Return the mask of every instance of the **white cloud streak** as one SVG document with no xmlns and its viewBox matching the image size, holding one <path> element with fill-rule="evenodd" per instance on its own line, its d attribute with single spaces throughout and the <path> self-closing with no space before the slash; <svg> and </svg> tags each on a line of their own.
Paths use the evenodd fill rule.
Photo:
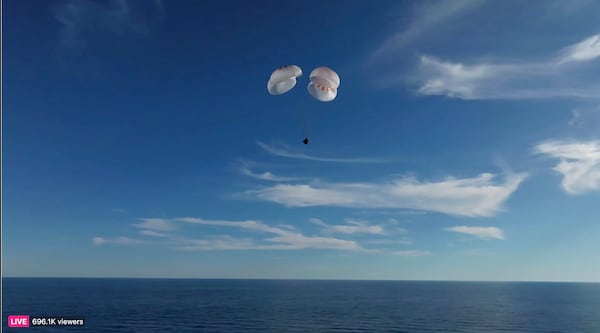
<svg viewBox="0 0 600 333">
<path fill-rule="evenodd" d="M 477 237 L 481 239 L 498 239 L 502 240 L 505 239 L 503 232 L 501 229 L 494 227 L 480 227 L 460 226 L 451 227 L 446 229 L 446 230 L 451 232 L 465 234 Z"/>
<path fill-rule="evenodd" d="M 578 142 L 576 141 L 550 141 L 538 144 L 534 150 L 537 154 L 543 154 L 555 158 L 560 159 L 560 161 L 553 169 L 563 175 L 562 187 L 569 195 L 579 195 L 594 191 L 600 190 L 600 140 L 597 141 Z"/>
<path fill-rule="evenodd" d="M 134 2 L 126 0 L 114 0 L 104 4 L 89 0 L 70 0 L 61 6 L 54 8 L 54 16 L 61 26 L 60 31 L 62 42 L 65 46 L 78 49 L 86 47 L 89 38 L 93 35 L 92 31 L 108 32 L 117 35 L 123 35 L 129 33 L 140 35 L 148 34 L 153 21 L 160 20 L 164 15 L 164 8 L 162 0 Z M 147 15 L 140 15 L 143 11 Z"/>
<path fill-rule="evenodd" d="M 167 234 L 154 231 L 150 230 L 141 230 L 139 233 L 142 235 L 146 236 L 155 237 L 168 237 L 169 235 Z"/>
<path fill-rule="evenodd" d="M 371 240 L 365 241 L 370 244 L 385 245 L 410 245 L 414 243 L 409 239 L 404 237 L 400 239 L 377 239 Z"/>
<path fill-rule="evenodd" d="M 240 172 L 245 175 L 253 178 L 263 180 L 277 182 L 282 182 L 291 181 L 304 180 L 307 178 L 295 177 L 289 177 L 279 176 L 275 175 L 270 172 L 256 173 L 247 168 L 242 168 L 241 167 Z"/>
<path fill-rule="evenodd" d="M 144 241 L 142 240 L 125 237 L 112 238 L 94 237 L 91 242 L 95 245 L 111 244 L 126 245 L 135 245 L 144 243 Z"/>
<path fill-rule="evenodd" d="M 299 184 L 297 185 L 281 184 L 256 190 L 245 191 L 245 196 L 261 200 L 274 202 L 290 207 L 331 206 L 354 208 L 381 208 L 416 209 L 459 216 L 476 217 L 486 217 L 493 216 L 502 210 L 502 205 L 519 186 L 526 177 L 526 174 L 515 174 L 507 176 L 504 183 L 494 183 L 495 174 L 483 173 L 476 177 L 459 179 L 451 178 L 436 182 L 423 182 L 411 177 L 400 178 L 386 183 L 324 183 L 316 185 Z"/>
<path fill-rule="evenodd" d="M 582 107 L 571 110 L 572 116 L 568 123 L 571 126 L 579 128 L 584 128 L 592 130 L 595 132 L 600 132 L 600 104 L 592 107 Z"/>
<path fill-rule="evenodd" d="M 392 252 L 393 255 L 405 257 L 418 257 L 431 255 L 432 253 L 428 251 L 416 250 L 405 250 L 401 251 L 396 251 Z"/>
<path fill-rule="evenodd" d="M 163 221 L 171 223 L 181 223 L 246 230 L 255 233 L 255 236 L 239 237 L 211 234 L 199 239 L 184 237 L 173 234 L 146 229 L 139 230 L 139 234 L 155 238 L 152 240 L 143 240 L 126 237 L 110 238 L 94 237 L 91 242 L 97 246 L 107 244 L 129 245 L 146 244 L 164 245 L 171 249 L 185 251 L 217 251 L 240 250 L 296 250 L 313 249 L 347 251 L 366 253 L 388 253 L 405 256 L 419 256 L 429 254 L 424 251 L 404 251 L 396 252 L 374 248 L 364 248 L 355 241 L 337 238 L 326 235 L 305 235 L 294 226 L 283 224 L 271 226 L 259 221 L 251 220 L 232 221 L 228 220 L 211 220 L 189 217 L 168 220 L 158 219 L 144 219 L 148 221 Z M 318 219 L 312 218 L 309 222 L 323 227 L 329 232 L 347 235 L 366 234 L 378 236 L 388 236 L 391 234 L 385 232 L 382 226 L 372 225 L 367 222 L 346 219 L 346 225 L 329 225 Z M 405 237 L 397 239 L 367 239 L 366 242 L 372 245 L 408 245 L 412 242 Z M 398 229 L 396 233 L 407 233 L 402 229 Z"/>
<path fill-rule="evenodd" d="M 314 161 L 323 162 L 346 163 L 384 163 L 388 161 L 383 159 L 359 158 L 339 158 L 317 157 L 309 155 L 303 153 L 295 152 L 291 149 L 285 145 L 280 143 L 276 145 L 269 145 L 262 142 L 257 142 L 258 146 L 271 155 L 288 158 L 295 159 Z"/>
<path fill-rule="evenodd" d="M 170 231 L 174 229 L 174 225 L 169 221 L 164 219 L 154 218 L 141 218 L 142 222 L 137 224 L 134 224 L 135 227 L 143 229 L 146 229 L 158 231 Z"/>
<path fill-rule="evenodd" d="M 371 60 L 377 60 L 386 57 L 394 56 L 409 43 L 417 39 L 426 33 L 442 26 L 452 20 L 457 19 L 486 2 L 479 0 L 455 0 L 453 1 L 420 1 L 418 5 L 411 15 L 413 18 L 405 29 L 397 32 L 383 42 L 371 55 Z"/>
<path fill-rule="evenodd" d="M 572 110 L 572 117 L 570 121 L 567 123 L 571 126 L 577 126 L 582 124 L 582 119 L 581 121 L 582 115 L 582 114 L 580 110 L 574 109 L 576 110 Z"/>
<path fill-rule="evenodd" d="M 600 98 L 600 85 L 596 79 L 597 75 L 592 74 L 589 66 L 571 66 L 577 63 L 584 65 L 600 57 L 600 35 L 595 35 L 564 49 L 559 56 L 549 60 L 539 62 L 466 64 L 457 62 L 442 61 L 430 56 L 421 56 L 419 74 L 421 83 L 418 92 L 424 95 L 443 95 L 448 97 L 468 100 L 475 99 L 528 99 L 551 98 L 569 98 L 596 99 Z"/>
<path fill-rule="evenodd" d="M 594 5 L 595 0 L 556 0 L 552 1 L 546 1 L 542 3 L 547 4 L 545 11 L 545 15 L 543 15 L 542 19 L 551 19 L 557 17 L 570 17 L 584 10 L 588 10 L 590 5 Z"/>
<path fill-rule="evenodd" d="M 563 52 L 562 57 L 558 60 L 557 64 L 563 64 L 571 62 L 583 62 L 593 60 L 600 57 L 600 33 L 587 38 L 576 44 L 570 46 L 566 48 Z"/>
<path fill-rule="evenodd" d="M 176 249 L 184 251 L 204 251 L 227 250 L 250 250 L 257 249 L 257 244 L 252 239 L 244 238 L 239 238 L 228 236 L 214 236 L 203 239 L 197 239 L 185 240 L 186 245 L 180 245 L 175 247 Z"/>
<path fill-rule="evenodd" d="M 250 230 L 258 232 L 274 234 L 276 236 L 264 239 L 265 244 L 245 243 L 245 249 L 270 250 L 278 250 L 317 249 L 330 249 L 360 251 L 368 251 L 363 249 L 354 241 L 318 236 L 306 236 L 301 233 L 286 229 L 270 226 L 258 221 L 249 220 L 241 221 L 207 220 L 203 219 L 186 217 L 176 219 L 179 221 L 187 223 L 205 225 L 229 227 Z"/>
<path fill-rule="evenodd" d="M 324 231 L 328 233 L 337 233 L 350 235 L 357 234 L 363 234 L 382 235 L 386 234 L 386 231 L 382 225 L 373 225 L 365 221 L 359 221 L 352 219 L 345 219 L 346 225 L 329 225 L 319 219 L 313 218 L 308 220 L 314 224 L 323 227 Z"/>
</svg>

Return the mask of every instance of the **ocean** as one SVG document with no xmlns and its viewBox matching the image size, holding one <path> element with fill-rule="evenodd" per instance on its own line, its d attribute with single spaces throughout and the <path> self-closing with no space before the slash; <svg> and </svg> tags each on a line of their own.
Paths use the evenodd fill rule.
<svg viewBox="0 0 600 333">
<path fill-rule="evenodd" d="M 367 281 L 273 280 L 139 279 L 12 278 L 3 278 L 2 303 L 3 331 L 63 332 L 321 332 L 570 332 L 600 333 L 600 284 L 570 283 Z M 8 315 L 21 315 L 70 318 L 84 317 L 84 327 L 58 327 L 8 328 Z"/>
</svg>

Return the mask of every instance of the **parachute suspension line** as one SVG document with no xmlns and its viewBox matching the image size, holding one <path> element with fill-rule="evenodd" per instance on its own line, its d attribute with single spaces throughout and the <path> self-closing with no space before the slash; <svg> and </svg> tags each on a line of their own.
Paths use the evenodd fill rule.
<svg viewBox="0 0 600 333">
<path fill-rule="evenodd" d="M 294 112 L 296 113 L 295 120 L 298 129 L 300 133 L 298 133 L 304 137 L 309 137 L 311 133 L 312 127 L 311 115 L 312 110 L 302 109 L 304 108 L 299 108 Z"/>
</svg>

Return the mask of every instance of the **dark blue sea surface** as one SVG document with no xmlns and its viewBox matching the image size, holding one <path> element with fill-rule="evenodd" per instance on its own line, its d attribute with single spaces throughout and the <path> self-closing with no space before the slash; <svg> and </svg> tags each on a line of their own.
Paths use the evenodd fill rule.
<svg viewBox="0 0 600 333">
<path fill-rule="evenodd" d="M 3 283 L 3 331 L 71 332 L 545 332 L 583 332 L 600 333 L 600 284 L 569 283 L 416 282 L 408 281 L 327 281 L 305 280 L 213 280 L 161 279 L 78 279 L 56 278 L 4 278 Z M 34 316 L 85 316 L 85 327 L 28 328 L 8 328 L 7 316 L 12 314 L 20 314 Z"/>
</svg>

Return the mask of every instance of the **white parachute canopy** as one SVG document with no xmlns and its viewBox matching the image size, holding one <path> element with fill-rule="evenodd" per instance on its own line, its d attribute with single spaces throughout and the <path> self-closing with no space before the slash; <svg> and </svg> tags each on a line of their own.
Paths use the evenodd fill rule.
<svg viewBox="0 0 600 333">
<path fill-rule="evenodd" d="M 288 65 L 281 67 L 277 68 L 271 75 L 268 81 L 267 85 L 267 89 L 271 95 L 280 95 L 285 93 L 289 91 L 296 86 L 296 78 L 302 76 L 302 72 L 301 68 L 295 65 Z"/>
<path fill-rule="evenodd" d="M 310 75 L 310 82 L 307 88 L 311 96 L 318 100 L 323 102 L 327 102 L 331 101 L 335 99 L 337 95 L 337 90 L 340 84 L 340 79 L 337 73 L 331 69 L 327 67 L 318 67 L 313 70 Z"/>
</svg>

